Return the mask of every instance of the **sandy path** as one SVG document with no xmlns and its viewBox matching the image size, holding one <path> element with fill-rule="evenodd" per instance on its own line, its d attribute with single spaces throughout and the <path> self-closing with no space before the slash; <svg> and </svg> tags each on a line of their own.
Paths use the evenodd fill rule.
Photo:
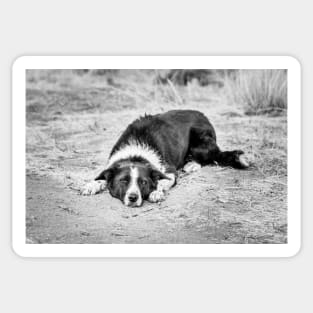
<svg viewBox="0 0 313 313">
<path fill-rule="evenodd" d="M 286 229 L 284 229 L 282 204 L 278 202 L 272 203 L 270 207 L 264 207 L 261 190 L 252 190 L 248 184 L 251 179 L 261 179 L 254 171 L 239 171 L 214 167 L 207 167 L 198 172 L 181 177 L 178 184 L 170 193 L 165 201 L 159 204 L 145 203 L 141 208 L 130 208 L 123 206 L 120 201 L 111 197 L 107 192 L 91 197 L 81 197 L 74 189 L 66 188 L 53 178 L 31 175 L 27 176 L 27 237 L 34 242 L 43 243 L 243 243 L 248 242 L 255 243 L 260 242 L 267 243 L 284 242 Z M 254 192 L 259 191 L 259 198 Z M 277 225 L 273 221 L 280 221 Z M 232 199 L 234 192 L 236 196 Z"/>
</svg>

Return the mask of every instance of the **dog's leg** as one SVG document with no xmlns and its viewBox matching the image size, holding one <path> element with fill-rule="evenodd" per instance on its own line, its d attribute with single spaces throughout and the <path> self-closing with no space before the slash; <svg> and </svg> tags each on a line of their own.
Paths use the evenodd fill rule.
<svg viewBox="0 0 313 313">
<path fill-rule="evenodd" d="M 190 173 L 198 171 L 201 169 L 201 165 L 198 163 L 194 161 L 190 161 L 192 162 L 189 162 L 184 166 L 183 171 L 187 173 Z"/>
<path fill-rule="evenodd" d="M 102 180 L 96 180 L 88 183 L 82 188 L 80 194 L 83 195 L 94 195 L 101 192 L 101 191 L 105 190 L 107 185 L 106 181 Z"/>
<path fill-rule="evenodd" d="M 222 166 L 230 166 L 237 169 L 244 169 L 248 168 L 250 164 L 249 163 L 248 158 L 245 156 L 243 151 L 239 150 L 235 150 L 231 151 L 228 151 L 220 152 L 216 160 L 217 163 Z"/>
<path fill-rule="evenodd" d="M 208 148 L 203 146 L 192 149 L 192 156 L 194 160 L 202 165 L 207 165 L 216 163 L 221 166 L 229 166 L 238 169 L 243 169 L 248 168 L 250 164 L 243 151 L 239 150 L 227 151 L 220 151 L 216 144 L 213 148 L 211 144 Z"/>
<path fill-rule="evenodd" d="M 156 190 L 152 191 L 149 196 L 148 200 L 151 202 L 159 202 L 164 200 L 165 198 L 166 193 L 169 189 L 175 185 L 176 179 L 176 175 L 173 173 L 165 173 L 165 175 L 170 179 L 162 179 L 157 182 L 157 186 Z"/>
<path fill-rule="evenodd" d="M 249 162 L 245 156 L 243 151 L 239 150 L 227 151 L 221 151 L 216 142 L 215 136 L 212 133 L 210 128 L 208 131 L 199 129 L 193 129 L 192 138 L 193 140 L 190 144 L 190 152 L 193 160 L 203 165 L 207 165 L 216 163 L 222 166 L 230 166 L 234 168 L 240 169 L 244 169 L 250 166 Z"/>
</svg>

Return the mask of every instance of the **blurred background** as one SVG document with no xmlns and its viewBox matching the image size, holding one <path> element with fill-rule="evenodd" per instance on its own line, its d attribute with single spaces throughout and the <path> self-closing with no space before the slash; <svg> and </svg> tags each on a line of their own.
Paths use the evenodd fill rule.
<svg viewBox="0 0 313 313">
<path fill-rule="evenodd" d="M 118 110 L 144 105 L 149 107 L 152 101 L 157 101 L 159 105 L 166 104 L 180 104 L 185 103 L 189 100 L 205 101 L 213 92 L 222 96 L 227 104 L 240 106 L 245 114 L 262 114 L 277 115 L 284 114 L 287 108 L 287 70 L 211 70 L 207 69 L 187 70 L 182 69 L 162 70 L 142 70 L 79 69 L 75 70 L 27 70 L 27 112 L 40 114 L 41 110 L 49 110 L 53 106 L 61 105 L 63 111 L 89 111 L 97 109 L 101 111 L 112 110 Z"/>
</svg>

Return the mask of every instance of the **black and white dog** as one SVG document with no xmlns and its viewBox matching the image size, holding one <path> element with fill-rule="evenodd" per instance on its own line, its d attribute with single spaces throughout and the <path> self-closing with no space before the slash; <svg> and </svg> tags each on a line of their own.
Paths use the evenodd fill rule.
<svg viewBox="0 0 313 313">
<path fill-rule="evenodd" d="M 222 152 L 217 145 L 215 130 L 205 115 L 198 111 L 190 110 L 174 110 L 161 114 L 153 115 L 146 115 L 136 120 L 127 127 L 111 151 L 107 166 L 95 179 L 95 181 L 88 184 L 82 190 L 82 195 L 93 195 L 107 188 L 112 196 L 118 198 L 127 206 L 142 206 L 144 199 L 154 203 L 164 200 L 167 191 L 176 184 L 177 170 L 181 169 L 190 172 L 198 169 L 202 166 L 215 163 L 224 166 L 229 166 L 240 169 L 248 168 L 249 164 L 245 159 L 241 150 L 227 151 Z"/>
</svg>

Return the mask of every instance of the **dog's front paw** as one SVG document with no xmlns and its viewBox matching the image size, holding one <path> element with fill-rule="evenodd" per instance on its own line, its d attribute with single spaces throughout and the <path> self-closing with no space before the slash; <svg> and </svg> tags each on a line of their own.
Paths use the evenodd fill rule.
<svg viewBox="0 0 313 313">
<path fill-rule="evenodd" d="M 154 202 L 152 203 L 159 202 L 165 200 L 165 196 L 164 192 L 159 190 L 154 190 L 156 191 L 152 191 L 149 196 L 149 202 Z"/>
<path fill-rule="evenodd" d="M 106 189 L 106 182 L 104 181 L 93 181 L 91 182 L 86 184 L 81 190 L 80 194 L 85 196 L 88 195 L 94 195 Z"/>
</svg>

